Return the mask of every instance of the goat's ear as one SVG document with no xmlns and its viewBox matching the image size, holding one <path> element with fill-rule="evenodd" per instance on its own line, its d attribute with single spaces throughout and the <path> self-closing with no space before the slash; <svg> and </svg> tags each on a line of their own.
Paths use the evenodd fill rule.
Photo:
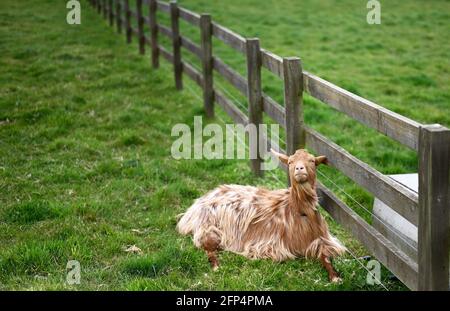
<svg viewBox="0 0 450 311">
<path fill-rule="evenodd" d="M 319 166 L 320 164 L 324 164 L 328 165 L 328 160 L 326 156 L 319 156 L 315 158 L 315 162 L 316 166 Z"/>
<path fill-rule="evenodd" d="M 271 153 L 275 156 L 283 163 L 286 165 L 288 165 L 288 156 L 280 153 L 276 151 L 271 148 Z"/>
</svg>

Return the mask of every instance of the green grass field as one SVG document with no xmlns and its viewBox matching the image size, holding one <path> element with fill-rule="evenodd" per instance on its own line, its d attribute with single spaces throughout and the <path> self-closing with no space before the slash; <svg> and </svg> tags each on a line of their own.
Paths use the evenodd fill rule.
<svg viewBox="0 0 450 311">
<path fill-rule="evenodd" d="M 4 0 L 0 2 L 0 207 L 0 290 L 284 290 L 383 290 L 381 286 L 366 285 L 366 270 L 350 254 L 334 261 L 344 280 L 341 285 L 328 284 L 325 271 L 318 262 L 299 259 L 279 264 L 264 260 L 252 261 L 230 253 L 221 253 L 222 268 L 213 274 L 202 251 L 196 249 L 189 238 L 180 236 L 175 232 L 176 215 L 186 210 L 195 198 L 222 183 L 252 184 L 273 188 L 286 186 L 269 174 L 263 179 L 254 179 L 245 160 L 173 160 L 170 154 L 172 126 L 177 123 L 193 124 L 194 116 L 203 115 L 199 89 L 185 77 L 185 91 L 179 92 L 174 89 L 172 67 L 162 59 L 160 70 L 151 70 L 149 56 L 138 56 L 135 39 L 130 46 L 86 2 L 82 0 L 82 25 L 72 27 L 66 23 L 65 1 L 37 0 L 22 1 Z M 342 87 L 422 123 L 439 123 L 450 127 L 450 85 L 449 81 L 450 35 L 448 29 L 450 2 L 411 0 L 382 4 L 382 25 L 372 27 L 366 23 L 365 1 L 282 1 L 232 0 L 222 1 L 186 0 L 179 3 L 195 12 L 210 12 L 216 21 L 247 37 L 259 36 L 263 47 L 283 56 L 301 56 L 305 69 Z M 414 153 L 307 96 L 305 102 L 305 119 L 308 124 L 385 174 L 416 172 L 417 160 Z M 358 204 L 371 208 L 373 197 L 334 170 L 326 167 L 320 170 L 354 199 L 339 191 L 338 195 L 369 222 L 371 218 Z M 370 255 L 363 247 L 328 216 L 331 229 L 356 256 Z M 244 58 L 216 41 L 214 52 L 239 71 L 245 73 Z M 72 258 L 81 262 L 81 285 L 66 285 L 66 263 Z M 282 85 L 273 75 L 263 73 L 264 90 L 282 103 Z M 390 290 L 406 290 L 404 286 L 383 268 L 382 283 Z M 182 32 L 198 42 L 198 32 L 182 23 Z M 142 249 L 142 254 L 130 254 L 124 250 L 133 244 Z M 218 118 L 209 122 L 230 121 L 217 107 Z M 278 179 L 286 180 L 281 172 L 275 172 Z M 334 191 L 335 186 L 323 180 Z"/>
</svg>

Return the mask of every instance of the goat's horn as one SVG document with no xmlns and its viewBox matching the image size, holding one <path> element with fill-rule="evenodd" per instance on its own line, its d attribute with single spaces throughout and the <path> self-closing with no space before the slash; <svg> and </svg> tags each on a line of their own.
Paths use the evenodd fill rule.
<svg viewBox="0 0 450 311">
<path fill-rule="evenodd" d="M 285 156 L 285 155 L 276 151 L 272 148 L 270 149 L 271 153 L 272 153 L 276 156 L 280 157 L 281 156 Z"/>
</svg>

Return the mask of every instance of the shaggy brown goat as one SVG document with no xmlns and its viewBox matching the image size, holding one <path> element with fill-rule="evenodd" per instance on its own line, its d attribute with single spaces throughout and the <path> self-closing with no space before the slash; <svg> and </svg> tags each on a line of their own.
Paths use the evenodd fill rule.
<svg viewBox="0 0 450 311">
<path fill-rule="evenodd" d="M 316 192 L 316 167 L 322 163 L 328 163 L 325 156 L 315 157 L 302 149 L 297 151 L 293 156 L 288 156 L 272 151 L 282 162 L 288 165 L 291 184 L 291 188 L 272 191 L 251 186 L 229 185 L 222 185 L 198 199 L 194 203 L 182 216 L 177 225 L 177 230 L 184 235 L 193 234 L 194 244 L 198 247 L 204 249 L 214 270 L 218 268 L 217 250 L 226 250 L 252 258 L 269 258 L 276 261 L 281 261 L 301 256 L 319 259 L 327 271 L 330 281 L 337 282 L 341 280 L 332 266 L 330 258 L 345 253 L 345 248 L 329 233 L 327 223 L 320 214 L 317 208 L 318 200 Z"/>
</svg>

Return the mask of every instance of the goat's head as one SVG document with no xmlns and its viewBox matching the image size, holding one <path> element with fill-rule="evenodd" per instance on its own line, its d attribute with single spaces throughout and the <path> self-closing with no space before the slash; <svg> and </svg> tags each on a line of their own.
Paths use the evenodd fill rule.
<svg viewBox="0 0 450 311">
<path fill-rule="evenodd" d="M 319 156 L 315 157 L 306 150 L 302 149 L 297 150 L 293 155 L 289 156 L 282 154 L 277 152 L 272 149 L 271 151 L 280 161 L 288 166 L 290 179 L 292 185 L 298 184 L 302 184 L 308 182 L 311 186 L 315 185 L 316 177 L 316 167 L 321 164 L 328 164 L 326 156 Z"/>
</svg>

